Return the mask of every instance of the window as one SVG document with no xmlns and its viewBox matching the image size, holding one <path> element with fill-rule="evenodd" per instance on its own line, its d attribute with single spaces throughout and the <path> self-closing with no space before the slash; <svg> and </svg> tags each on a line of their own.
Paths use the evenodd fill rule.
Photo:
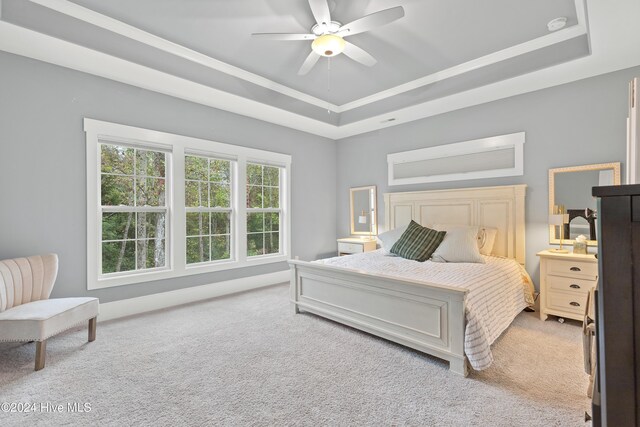
<svg viewBox="0 0 640 427">
<path fill-rule="evenodd" d="M 166 154 L 162 152 L 128 147 L 110 144 L 100 144 L 101 158 L 101 247 L 101 275 L 137 270 L 161 268 L 166 266 L 166 221 L 168 214 L 166 203 Z"/>
<path fill-rule="evenodd" d="M 280 253 L 280 167 L 248 163 L 247 168 L 247 256 L 253 256 L 275 254 Z"/>
<path fill-rule="evenodd" d="M 186 234 L 186 254 L 187 264 L 198 263 L 221 260 L 227 260 L 231 258 L 232 216 L 233 212 L 232 208 L 231 161 L 192 155 L 187 155 L 185 159 L 185 178 Z"/>
<path fill-rule="evenodd" d="M 87 258 L 88 289 L 110 287 L 283 261 L 288 258 L 290 245 L 290 156 L 271 152 L 93 120 L 84 119 L 87 139 Z"/>
</svg>

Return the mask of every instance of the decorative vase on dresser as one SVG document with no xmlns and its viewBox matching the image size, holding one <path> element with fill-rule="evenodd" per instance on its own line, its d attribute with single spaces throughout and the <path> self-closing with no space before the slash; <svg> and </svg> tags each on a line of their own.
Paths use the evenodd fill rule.
<svg viewBox="0 0 640 427">
<path fill-rule="evenodd" d="M 343 238 L 337 239 L 338 249 L 338 255 L 340 256 L 372 251 L 376 250 L 377 241 L 374 239 L 366 239 L 355 237 L 356 238 L 351 237 L 349 238 Z"/>
<path fill-rule="evenodd" d="M 598 261 L 593 254 L 556 253 L 545 250 L 537 254 L 540 258 L 540 320 L 546 320 L 549 315 L 583 321 L 585 313 L 585 308 L 589 291 L 596 286 L 598 273 Z"/>
</svg>

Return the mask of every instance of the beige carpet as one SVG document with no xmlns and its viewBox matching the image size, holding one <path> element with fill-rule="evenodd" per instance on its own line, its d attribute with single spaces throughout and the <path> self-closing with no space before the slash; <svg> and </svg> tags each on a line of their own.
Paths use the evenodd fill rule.
<svg viewBox="0 0 640 427">
<path fill-rule="evenodd" d="M 447 363 L 309 314 L 293 315 L 289 309 L 287 286 L 278 286 L 163 311 L 99 324 L 97 342 L 86 344 L 86 329 L 75 330 L 48 341 L 47 367 L 41 372 L 33 372 L 34 344 L 0 343 L 0 402 L 37 403 L 36 413 L 0 413 L 0 426 L 44 425 L 157 426 L 192 425 L 309 425 L 539 426 L 584 426 L 583 416 L 589 401 L 585 394 L 588 379 L 582 370 L 580 331 L 578 323 L 541 322 L 534 314 L 524 312 L 494 345 L 495 364 L 487 371 L 473 373 L 466 379 L 449 373 Z M 90 412 L 70 413 L 66 409 L 69 402 L 90 403 Z M 41 412 L 40 404 L 64 405 L 64 413 Z"/>
</svg>

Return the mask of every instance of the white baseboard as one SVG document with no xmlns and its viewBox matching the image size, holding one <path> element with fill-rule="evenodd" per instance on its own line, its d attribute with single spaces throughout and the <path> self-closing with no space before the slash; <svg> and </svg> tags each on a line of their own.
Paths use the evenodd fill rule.
<svg viewBox="0 0 640 427">
<path fill-rule="evenodd" d="M 97 321 L 104 321 L 189 303 L 240 292 L 264 287 L 290 281 L 290 270 L 284 270 L 278 272 L 248 277 L 182 289 L 100 304 L 100 314 Z"/>
</svg>

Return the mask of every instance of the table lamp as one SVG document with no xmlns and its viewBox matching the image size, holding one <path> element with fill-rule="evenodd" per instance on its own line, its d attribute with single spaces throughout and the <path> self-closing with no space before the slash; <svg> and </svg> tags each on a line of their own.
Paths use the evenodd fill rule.
<svg viewBox="0 0 640 427">
<path fill-rule="evenodd" d="M 549 225 L 554 226 L 560 226 L 560 247 L 558 248 L 549 249 L 550 252 L 559 253 L 566 253 L 570 252 L 566 249 L 563 249 L 563 243 L 562 243 L 564 236 L 563 237 L 564 229 L 564 225 L 569 222 L 569 214 L 550 214 L 548 221 Z"/>
</svg>

